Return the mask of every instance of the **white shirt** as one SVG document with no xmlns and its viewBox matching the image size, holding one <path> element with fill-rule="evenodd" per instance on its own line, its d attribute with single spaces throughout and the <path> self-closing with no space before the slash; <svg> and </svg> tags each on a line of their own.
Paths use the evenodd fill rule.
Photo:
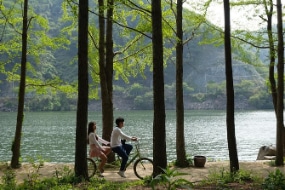
<svg viewBox="0 0 285 190">
<path fill-rule="evenodd" d="M 115 127 L 112 132 L 111 137 L 111 141 L 110 145 L 113 149 L 113 147 L 121 146 L 121 139 L 131 140 L 132 137 L 129 136 L 123 133 L 121 129 L 119 127 Z"/>
<path fill-rule="evenodd" d="M 102 147 L 98 142 L 96 139 L 96 137 L 95 133 L 91 132 L 89 135 L 89 143 L 90 145 L 95 144 L 97 148 L 98 147 L 100 151 L 102 149 Z"/>
</svg>

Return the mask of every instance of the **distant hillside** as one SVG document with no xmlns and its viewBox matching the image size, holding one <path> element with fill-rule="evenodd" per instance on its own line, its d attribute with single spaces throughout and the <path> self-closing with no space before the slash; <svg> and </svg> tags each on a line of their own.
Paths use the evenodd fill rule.
<svg viewBox="0 0 285 190">
<path fill-rule="evenodd" d="M 200 46 L 197 44 L 193 47 L 189 48 L 189 54 L 191 55 L 192 59 L 189 61 L 185 59 L 185 81 L 189 83 L 193 83 L 195 87 L 195 92 L 206 92 L 207 90 L 206 85 L 210 82 L 220 83 L 225 80 L 225 60 L 224 51 L 223 47 L 214 47 L 210 45 L 206 45 Z M 242 80 L 250 80 L 259 85 L 265 85 L 265 79 L 264 73 L 259 73 L 254 66 L 239 61 L 233 60 L 233 72 L 234 82 L 238 83 Z M 192 54 L 191 51 L 195 47 L 195 54 Z M 188 52 L 184 52 L 187 54 Z"/>
<path fill-rule="evenodd" d="M 184 46 L 184 77 L 185 87 L 184 92 L 185 102 L 185 109 L 225 109 L 225 64 L 224 51 L 223 47 L 215 47 L 211 45 L 199 45 L 201 36 L 198 36 Z M 233 73 L 235 86 L 236 100 L 237 102 L 236 107 L 240 109 L 260 109 L 271 108 L 272 104 L 270 98 L 265 82 L 267 74 L 267 67 L 259 68 L 239 61 L 233 60 Z M 147 67 L 145 73 L 146 78 L 137 75 L 135 78 L 130 77 L 129 83 L 126 83 L 121 79 L 114 81 L 114 107 L 117 109 L 152 109 L 152 74 Z M 48 64 L 51 64 L 56 72 L 54 74 L 67 82 L 77 82 L 77 63 L 71 64 L 72 60 L 77 56 L 77 37 L 71 38 L 71 43 L 68 49 L 62 49 L 51 52 L 51 59 Z M 46 96 L 42 95 L 32 97 L 30 96 L 26 103 L 26 109 L 31 111 L 42 110 L 69 110 L 76 109 L 76 100 L 71 100 L 64 94 L 54 96 L 50 95 Z M 61 12 L 61 4 L 62 0 L 55 0 L 54 2 L 46 1 L 45 6 L 41 6 L 38 1 L 34 1 L 35 6 L 39 13 L 43 13 L 50 21 L 51 28 L 50 35 L 57 35 L 65 23 L 60 23 Z M 3 98 L 0 101 L 0 110 L 9 110 L 13 111 L 17 108 L 15 98 L 18 95 L 15 93 L 16 83 L 9 83 L 1 74 L 0 93 Z M 165 85 L 166 109 L 175 109 L 175 65 L 172 58 L 165 68 Z M 90 100 L 90 109 L 100 109 L 101 100 Z M 133 85 L 136 83 L 141 84 L 135 89 Z M 114 42 L 120 42 L 120 39 L 115 39 Z"/>
<path fill-rule="evenodd" d="M 197 40 L 193 41 L 190 41 L 188 45 L 184 49 L 184 81 L 191 86 L 194 87 L 194 92 L 207 93 L 207 85 L 209 82 L 220 83 L 225 81 L 225 60 L 224 51 L 223 47 L 214 47 L 211 45 L 199 45 Z M 264 64 L 263 68 L 258 67 L 258 68 L 252 65 L 238 61 L 233 59 L 233 72 L 234 82 L 238 83 L 242 80 L 248 80 L 252 81 L 258 85 L 265 86 L 265 80 L 267 76 L 267 68 Z M 170 61 L 165 69 L 165 83 L 170 84 L 175 82 L 175 64 Z M 145 81 L 139 77 L 136 79 L 132 79 L 132 82 L 138 82 L 146 84 L 152 84 L 152 73 L 146 71 L 146 77 Z M 121 85 L 124 84 L 120 82 Z"/>
</svg>

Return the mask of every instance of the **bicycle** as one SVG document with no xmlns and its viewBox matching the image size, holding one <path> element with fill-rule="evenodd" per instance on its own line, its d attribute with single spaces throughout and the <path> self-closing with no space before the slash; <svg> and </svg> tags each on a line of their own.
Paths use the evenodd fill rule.
<svg viewBox="0 0 285 190">
<path fill-rule="evenodd" d="M 135 142 L 135 153 L 131 153 L 128 161 L 126 165 L 126 168 L 132 164 L 133 163 L 134 163 L 133 166 L 134 174 L 140 179 L 142 179 L 148 176 L 152 176 L 153 172 L 153 163 L 152 159 L 145 157 L 141 156 L 139 145 L 139 144 L 138 140 L 136 144 Z M 91 158 L 87 158 L 88 172 L 88 177 L 90 178 L 94 176 L 96 172 L 97 168 L 96 162 Z"/>
<path fill-rule="evenodd" d="M 97 166 L 94 160 L 92 159 L 94 158 L 87 157 L 87 171 L 88 177 L 89 179 L 94 176 L 97 170 Z"/>
</svg>

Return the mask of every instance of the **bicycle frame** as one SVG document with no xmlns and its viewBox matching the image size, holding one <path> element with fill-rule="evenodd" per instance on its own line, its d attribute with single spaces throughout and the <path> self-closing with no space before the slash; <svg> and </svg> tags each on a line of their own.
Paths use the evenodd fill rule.
<svg viewBox="0 0 285 190">
<path fill-rule="evenodd" d="M 135 174 L 139 179 L 143 179 L 144 177 L 153 175 L 153 161 L 150 159 L 146 157 L 142 157 L 140 151 L 139 147 L 139 143 L 137 142 L 135 145 L 135 149 L 134 153 L 131 154 L 131 158 L 130 159 L 127 163 L 125 169 L 132 163 L 134 162 L 133 169 Z M 98 162 L 98 157 L 91 158 L 87 157 L 88 169 L 88 177 L 91 178 L 95 173 L 97 169 L 96 162 Z M 118 155 L 118 160 L 122 161 L 121 160 L 120 157 Z"/>
</svg>

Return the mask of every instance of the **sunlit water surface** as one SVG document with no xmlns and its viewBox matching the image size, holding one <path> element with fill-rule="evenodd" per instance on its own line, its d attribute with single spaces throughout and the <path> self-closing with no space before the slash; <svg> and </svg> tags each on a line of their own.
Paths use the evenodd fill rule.
<svg viewBox="0 0 285 190">
<path fill-rule="evenodd" d="M 22 134 L 22 139 L 21 154 L 24 161 L 30 158 L 35 160 L 40 158 L 50 162 L 74 162 L 75 146 L 76 112 L 26 112 L 25 116 Z M 189 156 L 200 155 L 205 155 L 208 159 L 215 160 L 229 160 L 226 129 L 226 113 L 223 111 L 185 111 L 185 133 L 186 151 Z M 247 161 L 256 160 L 259 148 L 264 145 L 274 145 L 276 140 L 276 122 L 274 113 L 271 109 L 270 111 L 236 111 L 235 116 L 236 137 L 239 160 Z M 142 150 L 148 157 L 152 157 L 152 141 L 153 111 L 115 111 L 115 118 L 121 116 L 125 118 L 125 128 L 122 130 L 127 134 L 139 137 Z M 10 161 L 11 157 L 11 146 L 15 132 L 16 120 L 16 113 L 12 113 L 0 112 L 0 127 L 1 131 L 0 140 L 0 161 Z M 166 111 L 166 140 L 168 161 L 174 160 L 176 156 L 175 146 L 176 120 L 175 111 Z M 89 112 L 89 121 L 93 120 L 97 122 L 97 133 L 101 136 L 102 130 L 101 112 Z"/>
</svg>

